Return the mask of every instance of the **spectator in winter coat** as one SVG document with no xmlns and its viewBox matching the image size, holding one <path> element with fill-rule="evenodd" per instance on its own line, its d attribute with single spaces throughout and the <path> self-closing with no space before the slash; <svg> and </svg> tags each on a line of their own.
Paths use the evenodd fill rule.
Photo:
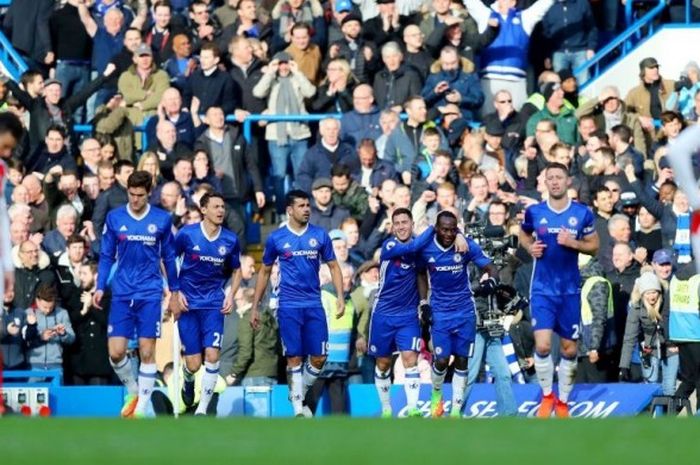
<svg viewBox="0 0 700 465">
<path fill-rule="evenodd" d="M 18 256 L 13 258 L 15 265 L 15 278 L 13 307 L 29 308 L 36 296 L 37 287 L 41 284 L 52 285 L 56 282 L 54 274 L 49 267 L 50 263 L 47 254 L 42 254 L 38 245 L 28 240 L 20 245 L 18 249 Z"/>
<path fill-rule="evenodd" d="M 342 116 L 341 121 L 341 140 L 357 147 L 362 139 L 371 139 L 375 140 L 381 136 L 382 132 L 379 124 L 380 110 L 374 106 L 374 93 L 372 87 L 366 84 L 361 84 L 354 88 L 352 95 L 353 103 L 353 109 Z"/>
<path fill-rule="evenodd" d="M 312 185 L 312 193 L 314 201 L 312 204 L 310 222 L 315 225 L 324 228 L 327 232 L 339 228 L 341 223 L 350 216 L 349 212 L 343 207 L 337 206 L 333 203 L 332 196 L 332 182 L 327 178 L 317 178 Z"/>
<path fill-rule="evenodd" d="M 193 113 L 195 110 L 201 114 L 206 112 L 210 107 L 214 106 L 222 108 L 226 114 L 231 114 L 237 106 L 236 97 L 234 93 L 233 81 L 230 75 L 218 68 L 220 57 L 220 52 L 217 46 L 211 42 L 205 42 L 202 46 L 199 57 L 200 65 L 200 69 L 196 70 L 189 79 L 190 86 L 193 98 Z M 198 99 L 199 105 L 194 104 L 194 99 Z"/>
<path fill-rule="evenodd" d="M 396 111 L 400 113 L 402 104 L 411 96 L 420 94 L 421 86 L 421 80 L 419 75 L 414 71 L 412 67 L 403 64 L 403 54 L 399 46 L 396 42 L 388 42 L 381 48 L 381 56 L 384 63 L 384 68 L 375 75 L 373 85 L 374 95 L 376 99 L 377 105 L 380 109 L 392 108 Z"/>
<path fill-rule="evenodd" d="M 64 347 L 73 343 L 75 339 L 75 335 L 67 310 L 57 306 L 58 296 L 56 289 L 52 285 L 42 284 L 37 289 L 36 296 L 31 307 L 27 308 L 26 325 L 23 329 L 24 340 L 28 348 L 28 359 L 31 370 L 57 370 L 63 372 L 63 355 Z M 30 378 L 30 382 L 37 381 Z"/>
<path fill-rule="evenodd" d="M 306 153 L 299 169 L 297 183 L 300 189 L 310 193 L 312 184 L 314 180 L 322 177 L 326 178 L 330 176 L 332 167 L 340 163 L 349 163 L 354 156 L 354 151 L 351 145 L 339 141 L 340 123 L 337 119 L 330 118 L 322 120 L 319 124 L 319 132 L 321 137 L 320 141 L 311 147 Z"/>
<path fill-rule="evenodd" d="M 474 73 L 468 73 L 460 69 L 460 59 L 457 49 L 451 46 L 443 47 L 440 56 L 440 70 L 429 75 L 422 90 L 422 95 L 428 107 L 440 106 L 450 103 L 458 105 L 462 112 L 462 116 L 468 120 L 475 120 L 484 101 L 484 96 L 480 86 L 478 76 Z"/>
<path fill-rule="evenodd" d="M 147 44 L 141 44 L 134 54 L 134 64 L 119 77 L 118 88 L 125 101 L 129 119 L 134 125 L 140 125 L 146 117 L 154 115 L 161 100 L 162 95 L 169 86 L 169 78 L 166 72 L 155 67 L 152 50 Z"/>
</svg>

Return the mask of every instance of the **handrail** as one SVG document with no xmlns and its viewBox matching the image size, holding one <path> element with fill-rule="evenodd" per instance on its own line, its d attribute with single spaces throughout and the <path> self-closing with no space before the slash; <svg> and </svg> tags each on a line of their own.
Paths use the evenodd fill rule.
<svg viewBox="0 0 700 465">
<path fill-rule="evenodd" d="M 595 54 L 592 58 L 573 71 L 575 75 L 587 72 L 591 67 L 595 67 L 593 73 L 590 73 L 591 77 L 588 82 L 582 85 L 581 88 L 585 87 L 591 80 L 600 75 L 601 61 L 609 56 L 608 55 L 622 45 L 622 56 L 625 56 L 631 49 L 632 45 L 631 38 L 644 27 L 648 25 L 651 33 L 654 26 L 653 21 L 666 7 L 665 0 L 659 0 L 657 5 L 619 35 L 613 40 Z M 627 4 L 631 6 L 632 0 L 627 0 Z"/>
<path fill-rule="evenodd" d="M 18 81 L 23 73 L 29 68 L 23 58 L 19 54 L 9 40 L 1 30 L 0 32 L 0 59 L 9 73 L 13 80 Z"/>
</svg>

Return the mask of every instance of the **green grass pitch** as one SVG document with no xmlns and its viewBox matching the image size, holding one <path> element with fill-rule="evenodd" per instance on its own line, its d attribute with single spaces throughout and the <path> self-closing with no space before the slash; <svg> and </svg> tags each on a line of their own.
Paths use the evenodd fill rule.
<svg viewBox="0 0 700 465">
<path fill-rule="evenodd" d="M 324 464 L 441 465 L 487 463 L 492 465 L 551 464 L 621 465 L 630 464 L 698 464 L 700 457 L 700 421 L 692 418 L 654 419 L 644 417 L 600 420 L 557 420 L 513 419 L 491 420 L 412 419 L 392 420 L 336 418 L 303 419 L 197 418 L 138 420 L 92 419 L 28 419 L 15 417 L 0 419 L 0 464 L 74 465 L 129 464 L 207 465 L 220 463 L 249 465 L 268 464 Z"/>
</svg>

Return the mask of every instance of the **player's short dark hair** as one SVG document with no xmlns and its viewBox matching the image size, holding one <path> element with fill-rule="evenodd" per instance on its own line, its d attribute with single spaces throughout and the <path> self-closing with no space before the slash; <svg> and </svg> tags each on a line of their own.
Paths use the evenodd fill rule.
<svg viewBox="0 0 700 465">
<path fill-rule="evenodd" d="M 457 218 L 454 213 L 448 210 L 444 210 L 440 212 L 439 212 L 436 219 L 436 225 L 440 220 L 442 218 L 448 218 L 457 221 Z"/>
<path fill-rule="evenodd" d="M 290 207 L 294 205 L 294 203 L 297 199 L 310 200 L 309 195 L 305 192 L 301 190 L 297 189 L 293 189 L 288 192 L 285 197 L 285 207 Z"/>
<path fill-rule="evenodd" d="M 611 133 L 616 135 L 623 141 L 627 143 L 631 142 L 633 133 L 630 127 L 626 125 L 622 124 L 618 124 L 611 129 Z"/>
<path fill-rule="evenodd" d="M 24 132 L 24 129 L 21 122 L 17 116 L 10 112 L 4 112 L 0 114 L 0 134 L 10 133 L 17 143 L 21 139 Z"/>
<path fill-rule="evenodd" d="M 563 164 L 556 162 L 550 162 L 552 163 L 548 163 L 545 169 L 547 171 L 551 169 L 557 169 L 561 170 L 565 173 L 568 178 L 569 175 L 569 171 L 567 167 Z"/>
<path fill-rule="evenodd" d="M 64 140 L 66 137 L 66 130 L 63 126 L 56 124 L 51 124 L 47 129 L 45 133 L 46 137 L 47 136 L 52 132 L 58 132 Z"/>
<path fill-rule="evenodd" d="M 41 283 L 37 288 L 35 296 L 38 299 L 48 302 L 56 302 L 58 295 L 56 288 L 52 284 L 46 283 Z"/>
<path fill-rule="evenodd" d="M 135 171 L 127 178 L 127 188 L 144 188 L 148 192 L 150 192 L 152 186 L 153 180 L 152 175 L 145 171 Z"/>
<path fill-rule="evenodd" d="M 412 220 L 413 220 L 412 211 L 407 208 L 396 208 L 392 213 L 391 218 L 393 222 L 395 218 L 400 215 L 406 215 Z"/>
<path fill-rule="evenodd" d="M 333 165 L 331 171 L 331 177 L 345 177 L 350 178 L 351 176 L 351 172 L 350 168 L 346 165 L 342 163 L 341 163 Z"/>
<path fill-rule="evenodd" d="M 218 198 L 222 200 L 222 202 L 225 202 L 223 195 L 217 192 L 212 192 L 214 193 L 206 193 L 202 196 L 200 200 L 200 204 L 201 208 L 203 208 L 207 206 L 210 200 L 214 198 Z"/>
</svg>

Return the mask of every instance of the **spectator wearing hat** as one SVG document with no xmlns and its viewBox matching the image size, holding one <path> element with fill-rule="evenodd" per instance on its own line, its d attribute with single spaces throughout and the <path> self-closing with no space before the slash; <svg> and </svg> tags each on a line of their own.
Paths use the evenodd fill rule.
<svg viewBox="0 0 700 465">
<path fill-rule="evenodd" d="M 628 110 L 625 103 L 621 100 L 618 88 L 614 86 L 607 86 L 602 89 L 597 99 L 593 98 L 585 101 L 576 109 L 575 114 L 578 119 L 590 115 L 594 117 L 596 123 L 596 127 L 603 130 L 609 134 L 615 126 L 622 124 L 632 129 L 632 142 L 635 148 L 642 154 L 646 156 L 648 149 L 646 138 L 641 123 L 637 114 Z"/>
<path fill-rule="evenodd" d="M 169 78 L 166 72 L 155 67 L 152 49 L 147 44 L 141 44 L 134 54 L 134 64 L 119 77 L 118 85 L 119 91 L 124 98 L 129 119 L 135 125 L 140 125 L 145 118 L 155 114 L 163 93 L 169 86 Z"/>
<path fill-rule="evenodd" d="M 659 72 L 659 64 L 655 57 L 648 57 L 639 62 L 640 76 L 640 84 L 630 90 L 625 99 L 625 103 L 628 111 L 635 112 L 638 116 L 643 129 L 645 130 L 647 139 L 647 145 L 650 146 L 651 141 L 655 140 L 655 129 L 653 120 L 657 120 L 661 118 L 661 114 L 666 110 L 665 103 L 668 98 L 673 91 L 675 84 L 673 80 L 663 79 Z"/>
<path fill-rule="evenodd" d="M 311 42 L 311 26 L 303 22 L 301 23 L 295 23 L 291 30 L 291 43 L 285 50 L 298 65 L 299 69 L 313 85 L 317 85 L 320 79 L 322 58 L 319 46 Z"/>
<path fill-rule="evenodd" d="M 334 118 L 328 118 L 320 121 L 319 126 L 320 140 L 315 144 L 305 153 L 298 172 L 297 183 L 300 189 L 311 194 L 313 181 L 318 178 L 326 178 L 330 176 L 332 168 L 340 163 L 349 163 L 354 156 L 354 150 L 352 146 L 346 143 L 341 142 L 339 137 L 340 133 L 340 121 Z"/>
<path fill-rule="evenodd" d="M 428 106 L 441 105 L 452 103 L 459 106 L 463 117 L 470 121 L 475 120 L 484 101 L 484 96 L 479 83 L 479 79 L 475 73 L 468 73 L 462 70 L 460 64 L 460 57 L 457 49 L 451 46 L 445 46 L 440 53 L 439 64 L 439 71 L 429 74 L 422 91 L 422 95 Z"/>
<path fill-rule="evenodd" d="M 636 281 L 631 296 L 628 311 L 620 361 L 620 381 L 629 381 L 629 370 L 633 351 L 641 346 L 642 368 L 644 382 L 655 383 L 662 382 L 662 394 L 670 396 L 675 394 L 679 365 L 678 346 L 669 340 L 668 316 L 669 304 L 664 301 L 670 297 L 665 288 L 654 273 L 646 270 Z"/>
<path fill-rule="evenodd" d="M 542 92 L 546 102 L 544 108 L 540 111 L 531 116 L 527 123 L 526 132 L 527 136 L 534 136 L 537 123 L 542 120 L 550 120 L 554 122 L 556 126 L 556 131 L 561 141 L 571 145 L 575 145 L 577 141 L 577 121 L 573 111 L 565 107 L 564 102 L 564 92 L 559 83 L 547 83 Z"/>
<path fill-rule="evenodd" d="M 328 52 L 328 59 L 331 60 L 339 58 L 345 59 L 349 64 L 353 74 L 362 83 L 367 83 L 371 82 L 371 78 L 377 70 L 379 65 L 378 55 L 375 45 L 364 39 L 362 35 L 362 18 L 359 14 L 349 13 L 341 20 L 340 27 L 343 37 L 331 43 Z M 349 0 L 342 0 L 336 3 L 336 8 L 342 7 L 344 2 L 350 3 Z"/>
<path fill-rule="evenodd" d="M 637 206 L 636 208 L 638 212 L 637 217 L 637 228 L 633 235 L 634 240 L 637 245 L 647 250 L 647 257 L 655 256 L 658 251 L 662 249 L 663 245 L 661 226 L 657 218 L 652 215 L 645 207 Z M 635 192 L 625 192 L 623 195 L 630 194 Z"/>
<path fill-rule="evenodd" d="M 498 160 L 500 166 L 505 166 L 507 155 L 502 145 L 502 141 L 505 134 L 505 129 L 500 121 L 492 120 L 484 125 L 484 143 L 485 141 L 484 152 Z"/>
<path fill-rule="evenodd" d="M 380 126 L 380 111 L 374 104 L 374 92 L 371 86 L 367 84 L 359 84 L 353 91 L 353 108 L 351 111 L 344 113 L 341 119 L 341 140 L 351 144 L 356 148 L 363 139 L 369 139 L 376 140 L 383 134 L 383 130 Z"/>
<path fill-rule="evenodd" d="M 272 22 L 272 37 L 270 46 L 271 54 L 284 49 L 291 43 L 291 29 L 294 24 L 301 22 L 311 25 L 312 29 L 312 42 L 321 48 L 326 50 L 327 42 L 327 24 L 324 15 L 323 5 L 317 0 L 282 0 L 277 2 L 271 12 Z"/>
<path fill-rule="evenodd" d="M 381 50 L 381 57 L 385 67 L 375 75 L 373 85 L 374 94 L 377 104 L 380 109 L 391 108 L 400 113 L 401 106 L 407 101 L 409 97 L 420 94 L 421 88 L 421 82 L 420 77 L 412 68 L 403 63 L 403 54 L 397 42 L 392 41 L 384 44 Z"/>
<path fill-rule="evenodd" d="M 334 43 L 343 38 L 343 33 L 341 30 L 343 20 L 350 15 L 357 14 L 361 19 L 362 17 L 358 9 L 357 12 L 351 0 L 336 0 L 328 4 L 332 14 L 328 20 L 327 28 L 328 27 L 327 39 L 329 45 Z"/>
<path fill-rule="evenodd" d="M 542 27 L 543 37 L 551 47 L 551 62 L 553 70 L 558 73 L 564 70 L 576 70 L 594 56 L 597 45 L 597 37 L 598 33 L 590 5 L 588 0 L 560 0 L 555 2 L 542 19 Z M 575 77 L 581 82 L 585 82 L 588 78 L 588 70 Z"/>
<path fill-rule="evenodd" d="M 332 182 L 326 177 L 317 179 L 313 182 L 312 189 L 313 203 L 312 201 L 310 222 L 328 231 L 339 228 L 343 220 L 350 216 L 348 210 L 333 203 L 332 194 Z"/>
<path fill-rule="evenodd" d="M 658 249 L 653 253 L 653 257 L 651 263 L 654 272 L 659 280 L 663 283 L 669 283 L 673 273 L 673 254 L 671 250 L 667 249 Z"/>
<path fill-rule="evenodd" d="M 522 118 L 520 114 L 514 107 L 512 97 L 509 91 L 505 90 L 500 90 L 495 93 L 492 104 L 496 111 L 486 114 L 483 118 L 483 122 L 485 126 L 498 122 L 504 129 L 504 134 L 500 143 L 506 151 L 519 149 L 521 144 L 524 139 L 526 122 Z"/>
<path fill-rule="evenodd" d="M 303 74 L 287 52 L 278 52 L 268 66 L 266 71 L 262 78 L 253 88 L 253 95 L 258 98 L 267 98 L 267 107 L 265 113 L 287 115 L 306 114 L 304 100 L 312 97 L 316 91 L 315 87 Z M 285 178 L 290 160 L 293 172 L 293 179 L 296 180 L 311 134 L 308 125 L 301 123 L 287 122 L 267 123 L 265 133 L 271 160 L 271 171 L 276 201 L 277 213 L 281 215 L 284 211 Z"/>
<path fill-rule="evenodd" d="M 574 111 L 584 102 L 587 101 L 585 97 L 579 95 L 578 81 L 576 77 L 570 69 L 566 68 L 559 71 L 560 82 L 561 87 L 564 92 L 564 103 L 566 107 Z"/>
</svg>

